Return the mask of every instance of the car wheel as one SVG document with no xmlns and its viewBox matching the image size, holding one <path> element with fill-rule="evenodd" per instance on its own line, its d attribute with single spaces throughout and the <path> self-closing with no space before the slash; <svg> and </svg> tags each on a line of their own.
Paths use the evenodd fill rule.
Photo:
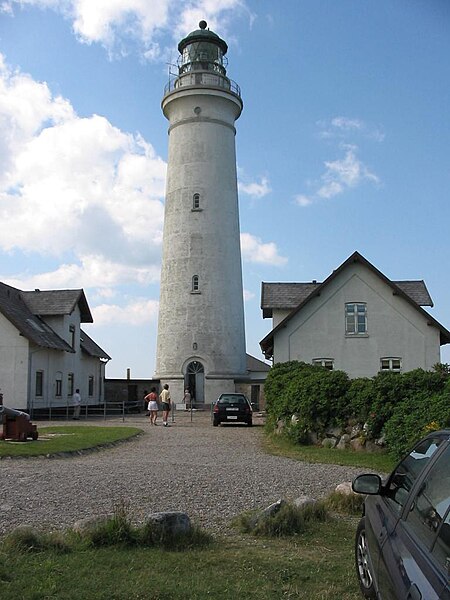
<svg viewBox="0 0 450 600">
<path fill-rule="evenodd" d="M 253 426 L 252 420 L 249 420 L 247 423 L 248 426 L 251 427 L 252 427 L 252 424 Z"/>
<path fill-rule="evenodd" d="M 216 427 L 219 425 L 219 421 L 215 420 L 213 420 L 213 426 Z"/>
<path fill-rule="evenodd" d="M 359 523 L 356 534 L 355 545 L 355 565 L 361 591 L 365 598 L 376 600 L 376 594 L 373 577 L 369 564 L 369 556 L 367 544 L 365 524 L 365 520 L 363 517 Z"/>
</svg>

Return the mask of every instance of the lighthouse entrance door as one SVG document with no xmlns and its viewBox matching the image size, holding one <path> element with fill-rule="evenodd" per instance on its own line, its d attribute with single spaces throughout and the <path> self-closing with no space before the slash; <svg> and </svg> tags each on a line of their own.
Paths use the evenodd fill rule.
<svg viewBox="0 0 450 600">
<path fill-rule="evenodd" d="M 204 366 L 198 361 L 193 361 L 187 365 L 185 379 L 185 385 L 189 390 L 195 406 L 196 405 L 204 403 Z"/>
</svg>

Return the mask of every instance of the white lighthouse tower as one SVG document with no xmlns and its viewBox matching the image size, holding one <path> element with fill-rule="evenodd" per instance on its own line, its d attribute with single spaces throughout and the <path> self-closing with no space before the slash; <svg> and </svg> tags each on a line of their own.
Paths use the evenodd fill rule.
<svg viewBox="0 0 450 600">
<path fill-rule="evenodd" d="M 238 205 L 234 123 L 241 113 L 243 105 L 239 88 L 226 74 L 226 60 L 227 44 L 201 21 L 198 30 L 192 32 L 179 43 L 178 75 L 166 87 L 161 109 L 169 122 L 169 145 L 156 367 L 156 377 L 169 384 L 173 402 L 180 402 L 187 386 L 198 404 L 213 402 L 220 393 L 235 391 L 235 378 L 242 378 L 246 370 L 246 360 L 241 257 Z"/>
</svg>

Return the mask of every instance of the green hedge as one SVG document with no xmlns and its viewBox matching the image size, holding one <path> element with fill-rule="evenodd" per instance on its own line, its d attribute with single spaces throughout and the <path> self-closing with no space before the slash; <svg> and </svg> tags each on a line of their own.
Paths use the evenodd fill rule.
<svg viewBox="0 0 450 600">
<path fill-rule="evenodd" d="M 409 447 L 429 430 L 450 427 L 450 370 L 448 365 L 436 365 L 433 371 L 416 370 L 403 374 L 388 372 L 379 374 L 372 378 L 362 378 L 351 380 L 343 371 L 330 371 L 324 368 L 296 361 L 276 364 L 269 372 L 265 386 L 267 416 L 267 427 L 272 431 L 280 419 L 288 423 L 287 434 L 297 443 L 307 442 L 309 431 L 322 432 L 327 428 L 346 424 L 349 420 L 368 424 L 367 435 L 375 440 L 384 434 L 388 449 L 395 458 L 399 458 Z M 297 419 L 294 424 L 288 420 L 295 414 Z"/>
</svg>

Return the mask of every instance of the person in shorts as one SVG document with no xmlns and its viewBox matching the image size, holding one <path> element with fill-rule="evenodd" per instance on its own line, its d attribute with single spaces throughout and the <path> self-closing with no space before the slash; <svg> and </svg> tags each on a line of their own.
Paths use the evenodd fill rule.
<svg viewBox="0 0 450 600">
<path fill-rule="evenodd" d="M 162 411 L 163 419 L 163 426 L 168 427 L 168 419 L 169 413 L 171 409 L 171 401 L 169 389 L 169 385 L 165 384 L 161 393 L 159 397 L 161 402 Z"/>
<path fill-rule="evenodd" d="M 144 399 L 148 402 L 147 411 L 148 409 L 150 424 L 155 425 L 158 423 L 156 423 L 158 412 L 158 405 L 157 398 L 156 389 L 157 388 L 153 387 L 150 393 L 146 395 Z"/>
</svg>

